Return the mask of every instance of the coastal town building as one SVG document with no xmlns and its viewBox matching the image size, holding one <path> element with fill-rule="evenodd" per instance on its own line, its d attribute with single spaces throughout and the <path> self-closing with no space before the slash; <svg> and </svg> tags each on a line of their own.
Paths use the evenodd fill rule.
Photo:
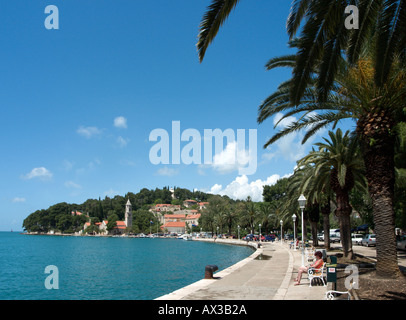
<svg viewBox="0 0 406 320">
<path fill-rule="evenodd" d="M 198 204 L 200 210 L 206 209 L 209 204 L 209 202 L 201 202 L 199 203 Z"/>
<path fill-rule="evenodd" d="M 150 211 L 161 212 L 165 212 L 172 211 L 172 212 L 176 211 L 181 210 L 181 206 L 180 205 L 164 204 L 156 204 L 154 208 Z"/>
<path fill-rule="evenodd" d="M 129 199 L 128 200 L 126 204 L 125 211 L 125 224 L 126 228 L 132 228 L 132 222 L 133 218 L 132 213 L 132 205 Z"/>
<path fill-rule="evenodd" d="M 198 226 L 198 220 L 202 214 L 196 212 L 198 210 L 183 210 L 182 213 L 172 214 L 168 214 L 164 215 L 161 224 L 162 224 L 161 229 L 162 230 L 169 233 L 185 233 L 189 228 L 189 231 L 193 227 Z"/>
<path fill-rule="evenodd" d="M 199 203 L 195 200 L 188 199 L 190 200 L 185 200 L 183 203 L 184 207 L 188 208 L 194 206 L 192 205 L 196 205 Z"/>
<path fill-rule="evenodd" d="M 71 210 L 71 215 L 74 216 L 79 216 L 83 215 L 88 216 L 87 214 L 83 214 L 83 213 L 76 210 L 72 211 Z"/>
<path fill-rule="evenodd" d="M 128 200 L 125 206 L 125 217 L 124 221 L 116 221 L 116 225 L 112 231 L 112 234 L 125 234 L 128 229 L 132 228 L 132 221 L 133 217 L 132 210 L 132 205 L 129 199 Z M 105 235 L 109 234 L 108 233 L 107 227 L 108 221 L 109 220 L 103 220 L 102 222 L 98 222 L 94 224 L 99 228 L 99 233 Z M 83 231 L 85 231 L 89 226 L 90 228 L 91 224 L 90 220 L 84 224 Z M 81 216 L 82 213 L 79 212 Z M 72 213 L 73 215 L 73 210 Z"/>
</svg>

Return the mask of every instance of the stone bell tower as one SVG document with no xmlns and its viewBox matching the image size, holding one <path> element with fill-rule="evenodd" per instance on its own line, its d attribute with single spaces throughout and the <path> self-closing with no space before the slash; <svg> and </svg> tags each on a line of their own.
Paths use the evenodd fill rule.
<svg viewBox="0 0 406 320">
<path fill-rule="evenodd" d="M 127 228 L 131 228 L 132 226 L 132 205 L 129 199 L 128 200 L 126 204 L 125 211 L 125 223 Z"/>
</svg>

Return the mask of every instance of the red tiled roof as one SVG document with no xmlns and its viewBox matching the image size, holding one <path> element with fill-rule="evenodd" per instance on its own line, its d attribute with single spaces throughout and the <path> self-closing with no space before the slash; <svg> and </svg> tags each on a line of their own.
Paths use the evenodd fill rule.
<svg viewBox="0 0 406 320">
<path fill-rule="evenodd" d="M 116 221 L 116 225 L 115 228 L 120 229 L 125 229 L 127 227 L 125 223 L 125 221 Z"/>
<path fill-rule="evenodd" d="M 184 219 L 185 218 L 185 214 L 168 214 L 164 215 L 165 220 L 167 218 L 171 218 L 176 219 L 176 218 L 180 219 Z"/>
<path fill-rule="evenodd" d="M 186 219 L 188 220 L 192 219 L 196 219 L 200 218 L 201 214 L 190 214 L 192 215 L 188 215 Z"/>
<path fill-rule="evenodd" d="M 185 222 L 168 222 L 164 225 L 162 226 L 166 228 L 169 227 L 185 227 Z"/>
</svg>

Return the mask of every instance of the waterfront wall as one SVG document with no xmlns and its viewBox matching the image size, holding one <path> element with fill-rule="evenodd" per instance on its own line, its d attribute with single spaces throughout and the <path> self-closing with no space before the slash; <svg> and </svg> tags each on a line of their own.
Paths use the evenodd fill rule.
<svg viewBox="0 0 406 320">
<path fill-rule="evenodd" d="M 263 249 L 258 247 L 258 242 L 248 242 L 240 240 L 230 239 L 215 239 L 196 238 L 195 241 L 200 241 L 211 242 L 234 245 L 250 246 L 255 250 L 250 256 L 231 266 L 214 274 L 215 279 L 203 279 L 170 293 L 157 298 L 154 300 L 179 300 L 188 295 L 209 285 L 215 281 L 217 281 L 222 278 L 241 268 L 253 260 L 261 254 L 262 254 Z M 204 270 L 202 270 L 202 275 L 204 274 Z"/>
</svg>

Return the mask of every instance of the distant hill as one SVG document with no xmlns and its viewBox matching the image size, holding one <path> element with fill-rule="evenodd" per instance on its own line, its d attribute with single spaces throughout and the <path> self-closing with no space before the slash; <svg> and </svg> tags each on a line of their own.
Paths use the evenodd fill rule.
<svg viewBox="0 0 406 320">
<path fill-rule="evenodd" d="M 159 203 L 183 204 L 183 200 L 192 199 L 201 202 L 207 201 L 213 195 L 198 191 L 191 191 L 187 189 L 179 188 L 175 187 L 172 191 L 168 186 L 161 189 L 150 190 L 143 187 L 137 194 L 129 192 L 123 196 L 118 195 L 112 198 L 107 196 L 103 199 L 89 199 L 81 204 L 69 204 L 65 202 L 59 203 L 51 206 L 47 209 L 38 210 L 30 214 L 23 222 L 23 228 L 29 232 L 47 232 L 51 230 L 57 230 L 64 233 L 73 233 L 82 229 L 85 222 L 90 219 L 94 222 L 102 221 L 110 216 L 116 215 L 120 221 L 124 219 L 124 209 L 128 198 L 131 201 L 134 214 L 134 218 L 139 220 L 134 222 L 139 224 L 139 229 L 143 230 L 146 224 L 149 228 L 149 221 L 155 221 L 155 217 L 148 211 L 152 205 Z M 82 215 L 71 214 L 77 211 Z M 172 196 L 173 191 L 174 199 Z"/>
</svg>

